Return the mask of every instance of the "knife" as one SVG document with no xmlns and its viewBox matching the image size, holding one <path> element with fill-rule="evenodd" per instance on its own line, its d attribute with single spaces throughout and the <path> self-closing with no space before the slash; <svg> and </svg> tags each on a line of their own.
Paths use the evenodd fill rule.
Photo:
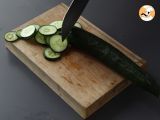
<svg viewBox="0 0 160 120">
<path fill-rule="evenodd" d="M 70 32 L 70 31 L 78 19 L 85 8 L 87 4 L 89 1 L 90 0 L 73 0 L 63 20 L 62 31 L 62 38 L 63 40 L 67 37 Z"/>
</svg>

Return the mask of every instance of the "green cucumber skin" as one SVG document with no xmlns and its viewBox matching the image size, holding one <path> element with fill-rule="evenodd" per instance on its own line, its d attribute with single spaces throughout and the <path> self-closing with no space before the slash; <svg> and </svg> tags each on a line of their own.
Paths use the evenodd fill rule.
<svg viewBox="0 0 160 120">
<path fill-rule="evenodd" d="M 45 54 L 45 50 L 43 53 L 44 58 L 49 61 L 57 61 L 61 59 L 61 56 L 57 58 L 48 58 Z"/>
<path fill-rule="evenodd" d="M 68 38 L 72 46 L 76 47 L 86 52 L 95 57 L 102 62 L 107 66 L 114 70 L 125 78 L 132 81 L 134 83 L 140 87 L 144 89 L 149 92 L 158 97 L 160 94 L 160 89 L 158 85 L 151 75 L 143 70 L 136 64 L 126 56 L 117 49 L 115 48 L 111 45 L 103 40 L 88 32 L 78 28 L 73 28 L 71 33 Z"/>
<path fill-rule="evenodd" d="M 61 57 L 53 59 L 49 58 L 46 57 L 45 54 L 43 54 L 44 58 L 49 61 L 57 61 L 61 59 Z"/>
<path fill-rule="evenodd" d="M 12 32 L 7 32 L 4 37 L 4 39 L 8 42 L 14 42 L 18 40 L 18 37 L 15 31 L 10 31 Z M 14 33 L 15 39 L 10 40 L 12 39 L 9 40 L 7 37 L 7 34 L 12 34 L 13 35 Z"/>
<path fill-rule="evenodd" d="M 20 32 L 23 30 L 21 29 L 16 31 L 16 35 L 20 38 L 22 38 L 22 35 L 21 37 Z"/>
</svg>

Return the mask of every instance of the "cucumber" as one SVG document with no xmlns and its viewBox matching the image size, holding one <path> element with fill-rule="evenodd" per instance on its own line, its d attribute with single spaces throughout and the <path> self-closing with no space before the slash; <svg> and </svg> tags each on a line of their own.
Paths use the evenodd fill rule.
<svg viewBox="0 0 160 120">
<path fill-rule="evenodd" d="M 57 28 L 55 26 L 51 25 L 46 25 L 44 26 L 43 26 L 39 28 L 39 32 L 43 35 L 52 35 L 56 33 L 57 32 Z"/>
<path fill-rule="evenodd" d="M 25 28 L 23 28 L 20 34 L 21 37 L 24 38 L 28 38 L 32 37 L 35 33 L 36 29 L 34 25 L 30 25 Z"/>
<path fill-rule="evenodd" d="M 54 25 L 58 30 L 62 28 L 63 22 L 64 21 L 55 21 L 53 22 L 49 25 Z M 80 28 L 82 28 L 81 24 L 77 22 L 76 22 L 74 26 Z"/>
<path fill-rule="evenodd" d="M 36 24 L 34 25 L 36 29 L 36 31 L 38 31 L 40 27 L 41 26 Z"/>
<path fill-rule="evenodd" d="M 45 38 L 46 37 L 38 32 L 35 37 L 37 43 L 44 45 L 46 44 Z"/>
<path fill-rule="evenodd" d="M 62 36 L 60 35 L 53 35 L 50 39 L 50 47 L 51 47 L 53 51 L 58 52 L 62 52 L 67 48 L 68 44 L 68 40 L 66 39 L 62 41 Z"/>
<path fill-rule="evenodd" d="M 13 32 L 9 32 L 5 34 L 5 40 L 9 42 L 13 42 L 17 40 L 18 40 L 18 35 L 17 37 L 16 32 L 12 31 Z"/>
<path fill-rule="evenodd" d="M 82 28 L 82 25 L 80 23 L 76 22 L 74 26 L 80 28 Z"/>
<path fill-rule="evenodd" d="M 50 24 L 51 25 L 55 26 L 58 30 L 62 28 L 63 21 L 55 21 Z"/>
<path fill-rule="evenodd" d="M 16 31 L 16 35 L 20 38 L 22 38 L 21 33 L 22 29 Z"/>
<path fill-rule="evenodd" d="M 126 56 L 117 49 L 108 43 L 94 35 L 88 32 L 81 29 L 75 27 L 75 28 L 72 29 L 72 33 L 69 35 L 68 40 L 70 41 L 71 45 L 85 51 L 96 58 L 115 71 L 124 77 L 125 79 L 130 80 L 137 85 L 156 96 L 160 96 L 160 88 L 156 81 L 155 80 L 150 74 L 143 70 L 136 64 Z"/>
<path fill-rule="evenodd" d="M 44 57 L 48 60 L 53 60 L 53 61 L 58 59 L 62 56 L 60 55 L 62 54 L 54 52 L 51 48 L 46 48 L 44 51 Z"/>
<path fill-rule="evenodd" d="M 50 45 L 50 38 L 52 37 L 48 36 L 47 36 L 45 40 L 47 45 Z"/>
</svg>

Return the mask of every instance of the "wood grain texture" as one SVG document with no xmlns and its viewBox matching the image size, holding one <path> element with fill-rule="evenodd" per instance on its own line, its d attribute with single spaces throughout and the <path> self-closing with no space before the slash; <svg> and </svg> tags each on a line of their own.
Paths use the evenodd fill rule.
<svg viewBox="0 0 160 120">
<path fill-rule="evenodd" d="M 85 54 L 78 50 L 72 49 L 60 60 L 56 62 L 51 62 L 44 59 L 43 54 L 44 47 L 37 44 L 30 40 L 28 41 L 21 40 L 14 43 L 6 43 L 6 47 L 16 56 L 28 67 L 48 86 L 78 113 L 81 117 L 86 118 L 92 114 L 96 111 L 115 96 L 123 90 L 132 83 L 127 80 L 125 80 L 119 75 L 112 70 L 90 56 Z M 145 63 L 145 61 L 122 45 L 105 33 L 82 17 L 78 20 L 82 25 L 84 29 L 98 36 L 111 44 L 122 52 L 140 66 L 143 66 Z M 62 3 L 40 15 L 36 17 L 24 24 L 18 27 L 17 29 L 22 28 L 30 24 L 48 24 L 54 21 L 58 20 L 62 20 L 66 12 L 67 6 Z"/>
</svg>

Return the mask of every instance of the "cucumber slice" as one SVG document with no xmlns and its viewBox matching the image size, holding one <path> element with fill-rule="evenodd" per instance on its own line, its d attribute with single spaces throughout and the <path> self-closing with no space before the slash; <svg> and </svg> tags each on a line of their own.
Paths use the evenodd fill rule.
<svg viewBox="0 0 160 120">
<path fill-rule="evenodd" d="M 80 28 L 82 28 L 82 25 L 80 23 L 76 22 L 74 26 Z"/>
<path fill-rule="evenodd" d="M 50 47 L 51 47 L 53 51 L 58 52 L 62 52 L 67 48 L 68 44 L 68 40 L 66 39 L 62 41 L 62 36 L 60 35 L 55 35 L 51 37 L 50 40 Z"/>
<path fill-rule="evenodd" d="M 48 36 L 47 36 L 45 40 L 47 45 L 50 45 L 50 38 L 52 37 Z"/>
<path fill-rule="evenodd" d="M 51 25 L 46 25 L 44 26 L 43 26 L 39 28 L 39 32 L 44 35 L 52 35 L 56 33 L 57 32 L 57 28 L 55 26 Z"/>
<path fill-rule="evenodd" d="M 58 30 L 62 28 L 63 22 L 64 21 L 55 21 L 53 22 L 49 25 L 54 25 Z M 82 28 L 82 25 L 80 23 L 76 22 L 74 26 L 80 28 Z"/>
<path fill-rule="evenodd" d="M 21 37 L 26 38 L 32 37 L 34 34 L 36 30 L 36 29 L 34 25 L 30 25 L 26 27 L 27 28 L 22 29 L 21 34 L 20 32 Z"/>
<path fill-rule="evenodd" d="M 37 32 L 39 30 L 40 26 L 36 24 L 34 25 L 36 29 Z"/>
<path fill-rule="evenodd" d="M 57 21 L 53 22 L 49 25 L 54 25 L 57 29 L 61 29 L 62 27 L 63 21 Z"/>
<path fill-rule="evenodd" d="M 21 33 L 22 29 L 16 31 L 16 35 L 20 38 L 22 38 Z"/>
<path fill-rule="evenodd" d="M 18 40 L 18 38 L 16 34 L 16 32 L 12 32 L 14 31 L 10 32 L 9 32 L 5 34 L 5 40 L 9 42 L 13 42 L 17 40 Z"/>
<path fill-rule="evenodd" d="M 38 32 L 35 37 L 37 43 L 45 45 L 46 43 L 45 38 L 46 37 Z"/>
<path fill-rule="evenodd" d="M 54 52 L 51 48 L 46 48 L 44 51 L 44 57 L 48 60 L 56 60 L 60 58 L 61 56 L 61 54 L 59 53 Z"/>
</svg>

